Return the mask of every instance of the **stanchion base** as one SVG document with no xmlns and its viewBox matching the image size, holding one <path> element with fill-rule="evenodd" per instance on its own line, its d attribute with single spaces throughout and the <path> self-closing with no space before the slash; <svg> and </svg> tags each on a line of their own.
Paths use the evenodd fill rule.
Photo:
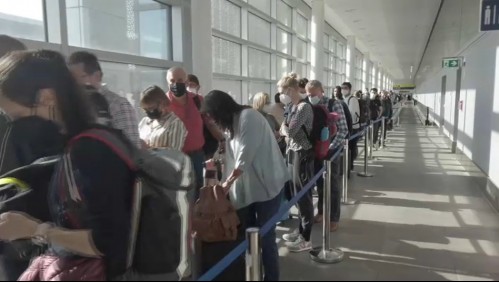
<svg viewBox="0 0 499 282">
<path fill-rule="evenodd" d="M 311 251 L 310 252 L 310 256 L 313 261 L 320 263 L 327 264 L 331 264 L 338 263 L 342 261 L 343 261 L 344 255 L 343 251 L 339 249 L 335 249 L 325 250 L 324 251 L 322 247 L 317 247 L 319 248 L 315 248 Z"/>
<path fill-rule="evenodd" d="M 373 177 L 374 175 L 370 173 L 360 172 L 359 174 L 358 172 L 358 176 L 363 177 L 370 178 L 368 177 Z"/>
<path fill-rule="evenodd" d="M 354 200 L 350 199 L 345 200 L 347 201 L 342 201 L 342 204 L 345 205 L 356 205 L 358 202 Z"/>
</svg>

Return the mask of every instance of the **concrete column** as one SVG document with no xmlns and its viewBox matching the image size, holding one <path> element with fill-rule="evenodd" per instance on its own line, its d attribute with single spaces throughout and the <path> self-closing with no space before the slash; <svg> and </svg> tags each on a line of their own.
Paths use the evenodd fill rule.
<svg viewBox="0 0 499 282">
<path fill-rule="evenodd" d="M 324 57 L 324 49 L 323 45 L 324 35 L 324 0 L 313 0 L 312 5 L 311 32 L 311 38 L 312 42 L 311 47 L 311 66 L 310 79 L 314 79 L 322 81 L 324 77 L 324 61 L 327 61 Z M 327 84 L 327 80 L 322 83 Z"/>
<path fill-rule="evenodd" d="M 355 79 L 356 57 L 356 41 L 354 36 L 347 36 L 347 71 L 346 76 L 347 74 L 347 79 L 351 84 L 352 82 L 353 89 L 357 89 L 357 85 L 355 85 Z"/>
<path fill-rule="evenodd" d="M 213 80 L 212 40 L 212 26 L 211 19 L 212 21 L 211 8 L 211 1 L 191 1 L 192 35 L 191 33 L 192 41 L 192 73 L 198 76 L 201 84 L 201 92 L 205 94 L 212 90 Z"/>
</svg>

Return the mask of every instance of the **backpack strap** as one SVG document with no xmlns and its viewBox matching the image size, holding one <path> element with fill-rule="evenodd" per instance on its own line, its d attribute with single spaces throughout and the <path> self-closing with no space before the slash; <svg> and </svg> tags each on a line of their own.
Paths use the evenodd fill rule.
<svg viewBox="0 0 499 282">
<path fill-rule="evenodd" d="M 133 156 L 136 154 L 136 149 L 132 145 L 127 143 L 121 138 L 105 129 L 90 129 L 78 135 L 71 140 L 69 144 L 70 146 L 79 140 L 86 138 L 95 140 L 101 142 L 114 152 L 118 157 L 123 160 L 130 170 L 134 171 L 134 172 L 138 171 L 137 165 L 135 164 Z"/>
</svg>

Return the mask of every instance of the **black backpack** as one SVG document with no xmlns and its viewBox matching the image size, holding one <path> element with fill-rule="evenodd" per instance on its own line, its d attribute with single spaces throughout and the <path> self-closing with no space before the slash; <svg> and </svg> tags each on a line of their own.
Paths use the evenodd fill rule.
<svg viewBox="0 0 499 282">
<path fill-rule="evenodd" d="M 363 99 L 359 99 L 359 106 L 360 110 L 359 123 L 362 124 L 366 124 L 369 120 L 369 107 L 367 101 Z"/>
<path fill-rule="evenodd" d="M 205 154 L 206 159 L 211 159 L 219 147 L 219 141 L 213 136 L 204 122 L 203 123 L 203 134 L 205 139 L 205 143 L 203 147 L 203 150 Z M 201 101 L 198 94 L 194 98 L 194 102 L 199 111 L 201 107 Z"/>
<path fill-rule="evenodd" d="M 129 167 L 132 172 L 136 174 L 138 182 L 135 187 L 132 222 L 132 231 L 130 242 L 130 250 L 128 259 L 129 267 L 140 274 L 161 274 L 174 272 L 182 261 L 182 254 L 183 242 L 187 242 L 188 238 L 187 230 L 188 220 L 188 203 L 185 193 L 194 188 L 194 173 L 192 164 L 189 157 L 178 151 L 170 149 L 162 149 L 140 150 L 131 144 L 126 137 L 110 129 L 96 128 L 83 133 L 74 138 L 72 142 L 84 138 L 89 138 L 102 142 L 116 153 Z"/>
</svg>

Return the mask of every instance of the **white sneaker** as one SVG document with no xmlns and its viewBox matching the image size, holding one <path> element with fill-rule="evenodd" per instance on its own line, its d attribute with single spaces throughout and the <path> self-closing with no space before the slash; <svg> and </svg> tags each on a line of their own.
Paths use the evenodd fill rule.
<svg viewBox="0 0 499 282">
<path fill-rule="evenodd" d="M 292 244 L 291 243 L 288 247 L 289 252 L 297 253 L 311 250 L 312 248 L 313 247 L 311 242 L 309 241 L 305 241 L 303 237 L 301 235 L 298 240 Z"/>
<path fill-rule="evenodd" d="M 292 232 L 293 233 L 285 234 L 283 236 L 283 240 L 287 241 L 285 242 L 289 242 L 293 243 L 297 241 L 300 237 L 299 229 L 298 231 L 297 229 Z"/>
</svg>

